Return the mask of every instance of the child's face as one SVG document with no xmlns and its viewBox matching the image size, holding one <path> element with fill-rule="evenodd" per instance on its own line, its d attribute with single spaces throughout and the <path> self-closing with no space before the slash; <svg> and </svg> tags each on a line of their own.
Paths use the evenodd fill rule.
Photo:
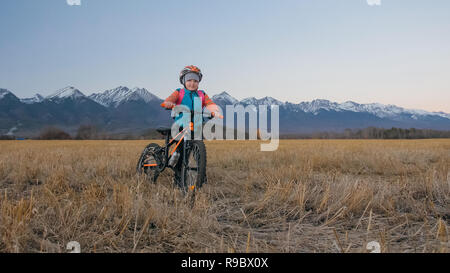
<svg viewBox="0 0 450 273">
<path fill-rule="evenodd" d="M 198 81 L 194 80 L 189 80 L 185 82 L 185 84 L 187 89 L 193 91 L 198 89 L 199 83 Z"/>
</svg>

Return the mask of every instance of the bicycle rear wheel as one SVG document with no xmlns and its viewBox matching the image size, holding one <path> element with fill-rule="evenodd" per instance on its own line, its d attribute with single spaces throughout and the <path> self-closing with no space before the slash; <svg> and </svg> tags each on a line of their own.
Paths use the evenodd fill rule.
<svg viewBox="0 0 450 273">
<path fill-rule="evenodd" d="M 137 164 L 137 172 L 141 174 L 146 174 L 152 182 L 156 182 L 157 179 L 161 171 L 160 169 L 162 165 L 162 160 L 159 152 L 161 148 L 157 143 L 151 143 L 145 148 L 140 157 Z"/>
</svg>

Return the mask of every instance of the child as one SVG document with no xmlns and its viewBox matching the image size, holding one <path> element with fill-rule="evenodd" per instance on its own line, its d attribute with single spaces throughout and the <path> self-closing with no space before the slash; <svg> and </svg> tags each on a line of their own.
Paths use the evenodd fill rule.
<svg viewBox="0 0 450 273">
<path fill-rule="evenodd" d="M 171 109 L 177 105 L 185 105 L 188 109 L 192 109 L 193 103 L 191 99 L 191 95 L 192 93 L 192 98 L 196 97 L 200 97 L 202 104 L 202 110 L 204 106 L 211 112 L 213 116 L 219 114 L 219 110 L 217 106 L 208 96 L 203 90 L 198 90 L 199 83 L 202 79 L 203 75 L 198 67 L 191 65 L 185 67 L 181 72 L 179 78 L 180 82 L 184 87 L 183 89 L 179 88 L 174 91 L 161 105 L 163 108 Z M 182 113 L 174 120 L 177 121 L 182 117 Z"/>
<path fill-rule="evenodd" d="M 202 109 L 205 107 L 211 112 L 212 116 L 218 116 L 219 118 L 223 118 L 223 116 L 220 116 L 220 112 L 218 107 L 208 96 L 203 90 L 198 90 L 199 84 L 203 76 L 199 68 L 195 66 L 191 65 L 185 67 L 181 72 L 179 77 L 180 83 L 185 87 L 176 89 L 161 105 L 163 107 L 167 109 L 171 109 L 178 105 L 182 105 L 186 107 L 191 110 L 193 106 L 193 101 L 196 97 L 201 99 L 202 105 Z M 178 161 L 174 168 L 175 174 L 175 183 L 179 183 L 181 174 L 181 160 Z M 177 122 L 181 125 L 182 117 L 182 113 L 175 117 L 175 122 Z M 178 149 L 179 154 L 182 154 L 182 149 L 183 145 L 181 142 Z"/>
</svg>

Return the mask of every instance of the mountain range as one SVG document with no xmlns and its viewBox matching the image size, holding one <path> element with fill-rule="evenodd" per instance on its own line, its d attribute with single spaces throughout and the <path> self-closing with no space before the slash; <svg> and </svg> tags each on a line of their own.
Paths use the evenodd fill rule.
<svg viewBox="0 0 450 273">
<path fill-rule="evenodd" d="M 74 87 L 68 86 L 45 96 L 38 94 L 30 98 L 19 98 L 10 91 L 0 88 L 0 134 L 12 134 L 26 136 L 34 136 L 46 126 L 57 126 L 73 134 L 80 125 L 87 124 L 95 125 L 105 131 L 113 133 L 135 133 L 163 125 L 167 126 L 171 124 L 170 112 L 161 108 L 160 104 L 163 100 L 144 88 L 130 88 L 122 86 L 87 96 Z M 422 110 L 408 109 L 393 105 L 386 105 L 378 103 L 362 104 L 351 101 L 340 103 L 322 99 L 299 103 L 283 102 L 271 97 L 258 98 L 252 97 L 238 100 L 225 91 L 210 98 L 225 111 L 225 105 L 278 105 L 280 110 L 280 133 L 308 133 L 320 131 L 342 131 L 347 128 L 365 128 L 371 126 L 383 128 L 389 128 L 393 127 L 444 130 L 450 130 L 450 114 L 442 112 L 431 112 Z"/>
</svg>

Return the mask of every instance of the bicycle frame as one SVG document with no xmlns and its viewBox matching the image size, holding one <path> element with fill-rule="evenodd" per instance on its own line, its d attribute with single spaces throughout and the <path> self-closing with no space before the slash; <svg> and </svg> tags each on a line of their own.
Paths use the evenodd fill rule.
<svg viewBox="0 0 450 273">
<path fill-rule="evenodd" d="M 172 155 L 177 149 L 182 140 L 183 140 L 188 132 L 188 129 L 190 129 L 191 137 L 190 139 L 193 140 L 194 138 L 194 106 L 193 104 L 190 110 L 191 114 L 190 116 L 191 120 L 190 121 L 189 128 L 183 128 L 183 130 L 177 134 L 174 138 L 170 139 L 170 137 L 168 133 L 165 138 L 164 157 L 164 164 L 163 168 L 161 168 L 160 172 L 161 172 L 167 167 L 173 168 L 172 167 L 168 165 L 169 159 Z M 186 150 L 188 143 L 188 141 L 184 141 L 183 144 L 183 153 L 182 157 L 183 163 L 186 162 Z M 176 147 L 173 150 L 169 156 L 169 150 L 171 146 L 176 143 Z M 157 166 L 157 164 L 145 164 L 144 167 L 148 167 Z M 178 142 L 174 142 L 174 140 L 181 134 L 182 134 L 182 136 Z M 207 116 L 204 116 L 203 112 L 202 111 L 202 116 L 204 117 L 212 118 L 211 114 Z M 192 99 L 192 93 L 191 95 L 191 101 Z M 173 110 L 171 109 L 165 109 L 168 110 Z"/>
<path fill-rule="evenodd" d="M 183 165 L 181 167 L 182 172 L 181 179 L 181 185 L 185 185 L 185 173 L 186 169 L 198 171 L 198 167 L 189 167 L 189 162 L 187 162 L 188 156 L 190 156 L 190 148 L 193 144 L 194 138 L 194 113 L 198 113 L 194 111 L 194 105 L 192 105 L 190 118 L 191 119 L 188 127 L 184 128 L 174 137 L 170 139 L 170 133 L 165 134 L 165 144 L 163 149 L 159 149 L 160 156 L 162 151 L 162 158 L 155 157 L 156 163 L 148 164 L 143 164 L 142 167 L 156 167 L 159 173 L 163 172 L 165 168 L 170 167 L 168 168 L 174 169 L 175 167 L 168 164 L 170 159 L 178 148 L 181 142 L 183 141 L 183 150 L 182 155 L 179 159 Z M 213 117 L 212 113 L 205 114 L 202 109 L 202 117 L 212 118 Z M 195 186 L 190 186 L 189 190 L 195 190 Z M 171 145 L 175 145 L 174 149 L 170 152 Z M 187 134 L 190 134 L 190 138 L 188 141 L 186 138 Z M 181 136 L 177 141 L 177 139 L 181 134 Z M 166 110 L 172 110 L 171 108 Z M 202 123 L 204 122 L 202 119 Z"/>
<path fill-rule="evenodd" d="M 188 132 L 188 128 L 184 128 L 182 131 L 177 134 L 174 138 L 170 139 L 170 134 L 165 135 L 165 142 L 163 156 L 164 154 L 163 166 L 160 171 L 162 172 L 166 167 L 172 168 L 172 167 L 168 165 L 169 159 L 177 149 L 181 142 L 185 137 L 185 136 Z M 158 165 L 156 164 L 145 164 L 142 166 L 147 167 L 154 167 Z M 176 144 L 175 148 L 172 151 L 169 156 L 169 151 L 171 146 Z M 177 141 L 175 141 L 176 139 L 182 133 L 182 137 Z M 184 142 L 184 147 L 182 148 L 185 148 L 186 142 Z"/>
</svg>

